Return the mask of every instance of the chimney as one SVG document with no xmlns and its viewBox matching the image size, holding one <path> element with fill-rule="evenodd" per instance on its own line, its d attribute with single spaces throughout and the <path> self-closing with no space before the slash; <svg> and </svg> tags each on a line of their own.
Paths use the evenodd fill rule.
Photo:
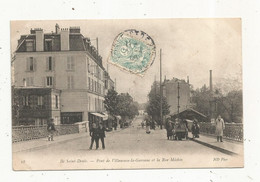
<svg viewBox="0 0 260 182">
<path fill-rule="evenodd" d="M 189 85 L 189 76 L 187 76 L 187 82 Z"/>
<path fill-rule="evenodd" d="M 69 32 L 68 28 L 61 28 L 60 37 L 61 47 L 61 51 L 65 51 L 69 50 Z"/>
<path fill-rule="evenodd" d="M 75 26 L 77 27 L 70 27 L 69 32 L 72 33 L 80 33 L 80 27 Z"/>
<path fill-rule="evenodd" d="M 44 49 L 44 37 L 43 30 L 41 29 L 35 29 L 36 39 L 36 51 L 43 51 Z"/>
<path fill-rule="evenodd" d="M 212 70 L 210 70 L 210 84 L 209 82 L 210 88 L 210 89 L 211 94 L 213 90 L 212 79 Z"/>
<path fill-rule="evenodd" d="M 55 33 L 58 34 L 60 33 L 60 28 L 58 24 L 56 22 L 55 29 Z"/>
</svg>

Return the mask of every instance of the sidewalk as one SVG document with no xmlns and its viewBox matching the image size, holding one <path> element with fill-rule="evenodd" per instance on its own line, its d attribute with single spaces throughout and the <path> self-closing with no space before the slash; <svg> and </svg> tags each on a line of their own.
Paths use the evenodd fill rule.
<svg viewBox="0 0 260 182">
<path fill-rule="evenodd" d="M 217 141 L 216 137 L 200 134 L 200 138 L 192 138 L 192 135 L 190 131 L 189 134 L 189 138 L 193 141 L 199 143 L 203 145 L 219 151 L 226 154 L 231 155 L 243 155 L 243 143 L 238 142 L 234 141 L 228 140 L 223 139 L 223 142 L 217 142 Z"/>
<path fill-rule="evenodd" d="M 45 138 L 41 138 L 39 139 L 26 141 L 14 143 L 12 145 L 12 152 L 14 153 L 18 152 L 27 151 L 44 148 L 47 147 L 57 144 L 73 140 L 75 140 L 82 137 L 87 137 L 89 136 L 89 132 L 83 132 L 85 133 L 80 133 L 65 135 L 54 136 L 54 141 L 48 141 L 47 137 Z"/>
<path fill-rule="evenodd" d="M 82 132 L 84 133 L 79 133 L 66 135 L 62 135 L 54 136 L 54 141 L 48 141 L 47 137 L 33 140 L 25 141 L 14 143 L 12 145 L 12 151 L 13 153 L 25 151 L 35 150 L 45 148 L 54 145 L 67 142 L 70 141 L 75 140 L 82 137 L 90 137 L 89 132 Z M 123 129 L 119 128 L 117 130 L 113 130 L 107 133 L 109 133 L 119 132 Z"/>
</svg>

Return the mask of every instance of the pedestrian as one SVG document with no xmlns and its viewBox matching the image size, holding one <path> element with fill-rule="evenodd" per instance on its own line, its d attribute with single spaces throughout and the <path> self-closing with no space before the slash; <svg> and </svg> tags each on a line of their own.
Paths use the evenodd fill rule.
<svg viewBox="0 0 260 182">
<path fill-rule="evenodd" d="M 220 114 L 216 120 L 215 124 L 216 126 L 216 130 L 217 142 L 223 142 L 223 138 L 222 140 L 223 136 L 223 130 L 225 129 L 225 125 L 224 121 L 221 117 Z"/>
<path fill-rule="evenodd" d="M 151 122 L 151 127 L 154 131 L 155 129 L 155 121 L 153 119 Z"/>
<path fill-rule="evenodd" d="M 93 146 L 94 141 L 95 141 L 96 147 L 97 150 L 99 147 L 99 140 L 98 142 L 99 138 L 97 130 L 96 123 L 93 123 L 91 128 L 90 131 L 91 140 L 91 144 L 89 148 L 91 150 Z"/>
<path fill-rule="evenodd" d="M 193 122 L 192 128 L 191 129 L 193 136 L 193 138 L 199 138 L 200 128 L 198 124 L 198 121 L 195 119 Z"/>
<path fill-rule="evenodd" d="M 143 120 L 141 123 L 142 128 L 144 128 L 145 122 Z"/>
<path fill-rule="evenodd" d="M 117 118 L 115 116 L 114 123 L 114 130 L 117 130 Z"/>
<path fill-rule="evenodd" d="M 166 123 L 167 138 L 168 140 L 171 139 L 172 139 L 173 135 L 173 126 L 171 121 L 170 118 L 165 119 L 167 120 Z"/>
<path fill-rule="evenodd" d="M 98 129 L 97 128 L 99 138 L 98 141 L 100 138 L 102 145 L 102 149 L 104 150 L 105 149 L 105 145 L 104 138 L 106 137 L 105 133 L 106 129 L 102 124 L 103 123 L 100 123 Z"/>
<path fill-rule="evenodd" d="M 151 124 L 149 119 L 146 119 L 146 133 L 149 134 L 150 134 L 150 126 Z"/>
<path fill-rule="evenodd" d="M 52 118 L 51 118 L 48 123 L 47 127 L 48 135 L 48 141 L 54 141 L 53 137 L 54 133 L 56 130 L 54 123 L 54 119 Z"/>
</svg>

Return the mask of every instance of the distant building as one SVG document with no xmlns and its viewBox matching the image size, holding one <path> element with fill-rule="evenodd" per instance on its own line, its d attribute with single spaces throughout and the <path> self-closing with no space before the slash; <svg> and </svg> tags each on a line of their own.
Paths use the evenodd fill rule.
<svg viewBox="0 0 260 182">
<path fill-rule="evenodd" d="M 113 89 L 115 89 L 115 84 L 113 80 L 111 78 L 108 72 L 106 70 L 104 74 L 105 74 L 105 94 L 106 94 L 108 90 Z"/>
<path fill-rule="evenodd" d="M 95 117 L 102 117 L 96 113 L 105 111 L 103 102 L 105 93 L 105 70 L 102 63 L 102 59 L 95 47 L 92 46 L 89 38 L 84 37 L 80 32 L 80 27 L 60 28 L 56 23 L 55 32 L 45 33 L 39 28 L 35 29 L 31 29 L 30 34 L 26 35 L 22 35 L 18 41 L 18 45 L 12 61 L 13 71 L 13 87 L 27 87 L 50 88 L 61 91 L 60 96 L 60 114 L 56 124 L 69 124 L 81 121 L 87 121 L 91 115 Z M 29 103 L 31 99 L 29 96 Z"/>
<path fill-rule="evenodd" d="M 170 106 L 170 114 L 174 114 L 178 112 L 178 101 L 179 100 L 179 111 L 183 110 L 190 107 L 191 106 L 190 99 L 190 86 L 188 81 L 182 80 L 175 78 L 174 78 L 170 80 L 165 79 L 163 83 L 163 95 L 166 97 L 167 101 L 167 102 Z M 178 95 L 178 89 L 179 91 L 179 95 Z M 178 96 L 179 96 L 179 99 L 178 98 Z M 179 85 L 179 89 L 178 87 Z"/>
</svg>

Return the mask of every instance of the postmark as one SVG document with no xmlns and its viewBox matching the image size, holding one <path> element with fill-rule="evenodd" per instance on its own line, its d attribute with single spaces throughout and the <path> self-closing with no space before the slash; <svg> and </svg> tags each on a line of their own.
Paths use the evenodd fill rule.
<svg viewBox="0 0 260 182">
<path fill-rule="evenodd" d="M 143 76 L 145 72 L 153 63 L 156 56 L 156 47 L 154 42 L 152 38 L 146 33 L 145 32 L 133 29 L 129 29 L 122 32 L 116 37 L 112 45 L 111 52 L 108 60 L 110 63 L 115 65 L 119 67 L 119 68 L 129 72 L 140 76 Z"/>
</svg>

